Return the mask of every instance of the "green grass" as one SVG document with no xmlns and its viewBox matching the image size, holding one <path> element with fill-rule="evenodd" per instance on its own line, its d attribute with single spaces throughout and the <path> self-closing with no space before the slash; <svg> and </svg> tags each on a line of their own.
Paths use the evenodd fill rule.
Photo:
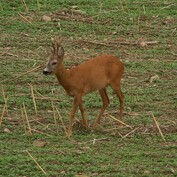
<svg viewBox="0 0 177 177">
<path fill-rule="evenodd" d="M 137 1 L 127 0 L 123 1 L 105 0 L 101 2 L 94 0 L 87 1 L 83 0 L 75 1 L 64 0 L 60 1 L 55 0 L 49 1 L 30 1 L 26 0 L 27 10 L 21 1 L 13 1 L 1 0 L 0 5 L 0 72 L 0 90 L 4 89 L 7 99 L 8 113 L 5 111 L 0 128 L 0 177 L 27 176 L 90 176 L 126 177 L 133 176 L 145 177 L 177 176 L 176 160 L 177 138 L 176 118 L 177 104 L 177 59 L 176 55 L 177 45 L 177 33 L 176 28 L 177 4 L 175 0 L 168 1 L 164 0 L 154 1 Z M 38 115 L 35 114 L 29 83 L 33 86 L 35 90 L 45 97 L 54 98 L 53 103 L 58 109 L 66 128 L 68 124 L 72 104 L 72 100 L 58 83 L 54 76 L 44 76 L 42 72 L 47 60 L 46 48 L 51 45 L 50 38 L 55 35 L 64 36 L 65 60 L 66 67 L 76 65 L 92 57 L 105 53 L 111 53 L 121 58 L 125 65 L 125 72 L 122 85 L 125 98 L 124 122 L 132 126 L 136 131 L 126 135 L 133 130 L 128 128 L 118 129 L 118 123 L 110 118 L 109 114 L 117 118 L 119 102 L 112 90 L 108 86 L 108 91 L 111 103 L 99 126 L 96 130 L 82 128 L 76 123 L 73 128 L 74 132 L 72 139 L 68 140 L 65 134 L 61 119 L 57 117 L 57 126 L 55 122 L 51 100 L 44 100 L 42 96 L 35 92 Z M 88 121 L 92 125 L 98 114 L 102 104 L 99 95 L 96 91 L 84 97 L 84 105 Z M 20 108 L 24 102 L 31 127 L 34 130 L 31 135 L 25 132 L 27 125 L 26 120 L 24 125 Z M 77 14 L 72 16 L 70 11 L 65 15 L 69 19 L 63 19 L 55 12 L 60 12 L 64 9 L 70 9 L 74 6 L 86 14 Z M 158 121 L 166 140 L 165 143 L 153 123 L 151 111 Z M 2 90 L 0 93 L 0 118 L 5 104 Z M 157 44 L 151 44 L 143 47 L 139 45 L 139 41 L 157 41 Z M 26 151 L 32 155 L 48 175 L 43 173 Z M 41 20 L 43 15 L 52 16 L 53 21 L 45 22 Z M 148 82 L 149 78 L 156 75 L 160 78 L 152 82 Z M 40 147 L 35 145 L 36 139 L 46 144 Z M 104 45 L 93 44 L 85 41 L 93 41 L 108 44 Z M 42 67 L 32 72 L 24 73 L 38 66 Z M 30 24 L 20 17 L 19 13 L 31 22 Z M 78 111 L 75 118 L 80 119 L 81 115 Z"/>
</svg>

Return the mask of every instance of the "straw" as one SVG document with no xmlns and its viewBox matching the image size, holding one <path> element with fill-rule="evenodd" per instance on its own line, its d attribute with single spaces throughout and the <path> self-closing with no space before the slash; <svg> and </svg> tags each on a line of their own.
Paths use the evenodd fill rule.
<svg viewBox="0 0 177 177">
<path fill-rule="evenodd" d="M 59 133 L 59 128 L 57 122 L 56 114 L 55 111 L 56 111 L 54 105 L 52 101 L 51 100 L 52 108 L 53 116 L 56 128 L 57 129 L 57 133 Z"/>
<path fill-rule="evenodd" d="M 64 130 L 67 137 L 69 138 L 67 131 L 62 118 L 57 108 L 55 107 L 56 110 L 60 119 Z"/>
<path fill-rule="evenodd" d="M 5 110 L 6 109 L 5 105 L 4 105 L 2 114 L 0 120 L 0 127 L 2 125 L 2 121 L 4 116 Z"/>
<path fill-rule="evenodd" d="M 24 20 L 30 24 L 32 24 L 31 21 L 30 21 L 25 17 L 21 14 L 19 13 L 17 14 Z"/>
<path fill-rule="evenodd" d="M 140 128 L 138 127 L 128 133 L 121 138 L 125 138 L 136 131 L 136 130 Z"/>
<path fill-rule="evenodd" d="M 125 12 L 122 0 L 120 0 L 120 2 L 123 13 Z"/>
<path fill-rule="evenodd" d="M 36 164 L 45 175 L 47 174 L 44 170 L 35 159 L 28 151 L 27 149 L 26 151 L 27 153 Z"/>
<path fill-rule="evenodd" d="M 33 101 L 35 112 L 36 116 L 37 114 L 37 107 L 35 98 L 34 94 L 34 90 L 32 85 L 28 83 L 28 85 L 29 85 L 31 89 L 31 93 Z"/>
<path fill-rule="evenodd" d="M 46 135 L 50 137 L 52 137 L 52 135 L 50 135 L 41 131 L 34 129 L 32 129 L 30 130 L 41 134 Z"/>
<path fill-rule="evenodd" d="M 4 105 L 3 109 L 0 120 L 0 127 L 2 125 L 2 121 L 5 113 L 5 111 L 8 117 L 8 109 L 7 102 L 8 98 L 5 94 L 5 92 L 2 86 L 2 91 L 5 104 Z"/>
<path fill-rule="evenodd" d="M 160 128 L 159 124 L 156 119 L 153 113 L 154 112 L 150 112 L 152 116 L 154 122 L 159 132 L 159 133 L 164 141 L 165 143 L 166 141 L 162 132 Z"/>
<path fill-rule="evenodd" d="M 32 135 L 31 128 L 27 114 L 26 107 L 23 101 L 23 108 L 25 116 L 27 123 L 30 135 L 31 133 Z"/>
<path fill-rule="evenodd" d="M 38 66 L 32 69 L 21 74 L 14 78 L 16 79 L 30 73 L 42 67 L 41 65 L 39 66 Z"/>
<path fill-rule="evenodd" d="M 25 7 L 26 11 L 29 11 L 27 6 L 25 0 L 21 0 L 23 4 Z"/>
<path fill-rule="evenodd" d="M 39 9 L 40 11 L 40 5 L 39 0 L 37 0 L 38 11 Z"/>
<path fill-rule="evenodd" d="M 59 133 L 59 128 L 57 123 L 56 112 L 53 101 L 51 100 L 52 109 L 53 113 L 53 116 L 56 128 L 57 128 L 57 133 Z M 52 89 L 52 96 L 54 94 Z"/>
<path fill-rule="evenodd" d="M 25 117 L 23 108 L 20 104 L 20 110 L 23 123 L 25 132 L 26 134 L 27 132 L 25 121 Z"/>
<path fill-rule="evenodd" d="M 129 128 L 132 129 L 132 127 L 131 126 L 127 124 L 122 121 L 121 121 L 118 119 L 117 119 L 113 116 L 109 114 L 107 115 L 114 120 L 115 120 Z"/>
<path fill-rule="evenodd" d="M 7 116 L 8 114 L 8 109 L 7 102 L 8 98 L 5 94 L 4 88 L 2 86 L 2 91 L 5 104 L 5 109 Z"/>
</svg>

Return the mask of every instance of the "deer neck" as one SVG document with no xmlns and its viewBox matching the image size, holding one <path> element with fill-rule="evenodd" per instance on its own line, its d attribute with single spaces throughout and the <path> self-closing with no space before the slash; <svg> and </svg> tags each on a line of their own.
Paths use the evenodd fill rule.
<svg viewBox="0 0 177 177">
<path fill-rule="evenodd" d="M 71 81 L 70 76 L 70 71 L 66 69 L 65 68 L 63 64 L 64 63 L 60 64 L 57 68 L 57 70 L 55 74 L 59 82 L 64 88 L 66 91 L 66 92 L 70 92 L 70 79 Z"/>
</svg>

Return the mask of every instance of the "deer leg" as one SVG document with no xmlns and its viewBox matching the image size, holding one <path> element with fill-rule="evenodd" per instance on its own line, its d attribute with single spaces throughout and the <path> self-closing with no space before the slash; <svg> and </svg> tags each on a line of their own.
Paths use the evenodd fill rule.
<svg viewBox="0 0 177 177">
<path fill-rule="evenodd" d="M 81 99 L 82 101 L 81 96 L 78 96 L 74 97 L 72 109 L 71 113 L 69 126 L 68 131 L 68 135 L 69 137 L 72 136 L 72 129 L 74 121 L 74 117 L 78 106 L 80 105 L 80 103 Z"/>
<path fill-rule="evenodd" d="M 120 84 L 116 86 L 112 85 L 112 87 L 119 99 L 120 105 L 120 114 L 119 112 L 120 121 L 124 120 L 122 119 L 123 115 L 124 101 L 124 96 L 121 90 L 120 85 Z M 123 125 L 124 124 L 120 123 L 120 127 L 123 127 Z"/>
<path fill-rule="evenodd" d="M 84 111 L 82 99 L 81 100 L 81 101 L 79 105 L 79 107 L 82 117 L 82 119 L 81 123 L 86 127 L 88 127 L 87 119 L 86 119 Z"/>
<path fill-rule="evenodd" d="M 103 89 L 99 90 L 100 95 L 102 99 L 103 105 L 101 109 L 101 111 L 96 120 L 94 123 L 93 127 L 96 128 L 100 122 L 102 116 L 106 108 L 108 107 L 109 103 L 109 99 L 107 95 L 106 90 L 104 87 Z"/>
</svg>

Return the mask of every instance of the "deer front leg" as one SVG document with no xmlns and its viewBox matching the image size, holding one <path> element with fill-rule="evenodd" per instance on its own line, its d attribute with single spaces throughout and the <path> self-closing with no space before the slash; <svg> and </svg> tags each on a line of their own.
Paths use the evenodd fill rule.
<svg viewBox="0 0 177 177">
<path fill-rule="evenodd" d="M 69 137 L 72 136 L 72 127 L 74 122 L 74 118 L 77 108 L 77 98 L 75 97 L 73 101 L 72 112 L 71 110 L 70 121 L 68 131 L 68 135 Z"/>
<path fill-rule="evenodd" d="M 69 126 L 68 131 L 68 136 L 71 137 L 72 135 L 72 129 L 74 121 L 74 118 L 77 108 L 80 104 L 82 99 L 81 100 L 81 96 L 75 96 L 73 102 L 72 110 L 71 113 Z"/>
</svg>

